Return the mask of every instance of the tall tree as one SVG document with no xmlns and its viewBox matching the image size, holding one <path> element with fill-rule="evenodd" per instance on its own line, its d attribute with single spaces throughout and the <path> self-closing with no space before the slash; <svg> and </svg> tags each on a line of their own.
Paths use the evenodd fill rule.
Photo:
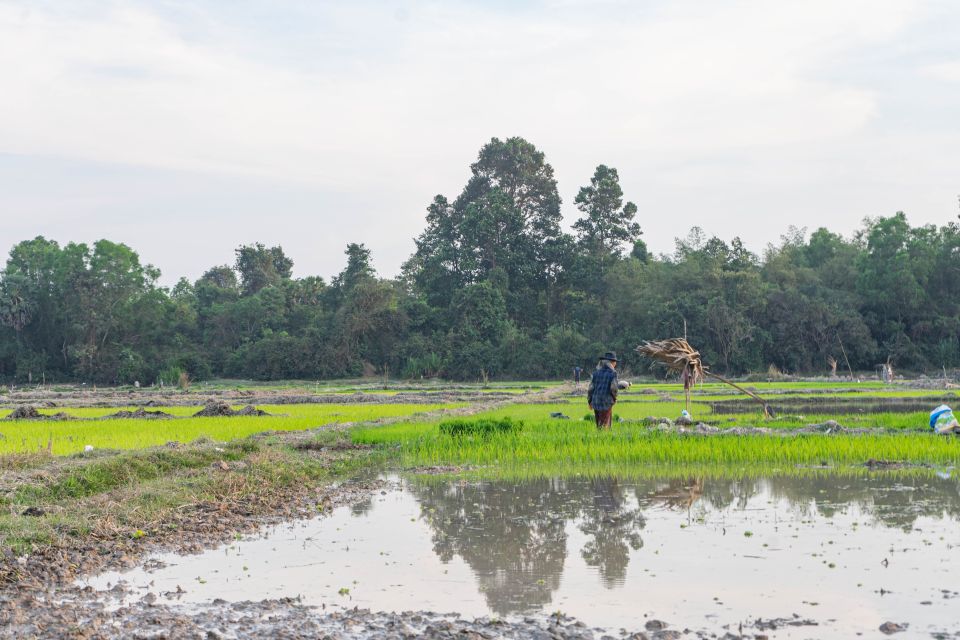
<svg viewBox="0 0 960 640">
<path fill-rule="evenodd" d="M 242 291 L 243 295 L 252 295 L 267 286 L 278 285 L 285 280 L 289 280 L 292 273 L 293 261 L 286 256 L 280 246 L 267 248 L 261 243 L 242 246 L 235 251 L 236 255 L 235 269 L 240 275 Z"/>
<path fill-rule="evenodd" d="M 471 176 L 461 194 L 452 204 L 438 195 L 428 209 L 427 228 L 416 240 L 417 250 L 405 270 L 416 286 L 434 306 L 447 308 L 461 288 L 494 277 L 505 284 L 508 312 L 522 325 L 542 325 L 542 309 L 556 273 L 557 254 L 552 245 L 563 236 L 560 230 L 560 199 L 552 168 L 545 160 L 544 154 L 523 138 L 510 138 L 504 141 L 494 138 L 481 149 L 477 161 L 471 165 Z"/>
<path fill-rule="evenodd" d="M 596 169 L 589 186 L 581 187 L 575 201 L 577 207 L 584 215 L 573 224 L 579 245 L 594 254 L 607 254 L 620 257 L 624 245 L 635 242 L 642 233 L 639 225 L 635 220 L 637 208 L 633 202 L 624 203 L 617 170 L 600 164 Z"/>
<path fill-rule="evenodd" d="M 347 264 L 341 273 L 334 277 L 332 284 L 335 289 L 342 294 L 348 293 L 359 283 L 375 277 L 375 271 L 371 263 L 371 251 L 363 244 L 349 243 L 345 251 L 347 258 Z"/>
</svg>

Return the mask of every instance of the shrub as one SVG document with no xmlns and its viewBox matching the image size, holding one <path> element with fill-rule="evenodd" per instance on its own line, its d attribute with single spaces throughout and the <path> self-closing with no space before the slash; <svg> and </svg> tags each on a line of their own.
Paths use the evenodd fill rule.
<svg viewBox="0 0 960 640">
<path fill-rule="evenodd" d="M 523 428 L 523 422 L 506 417 L 500 419 L 489 418 L 474 420 L 459 419 L 440 422 L 439 429 L 441 434 L 457 437 L 468 435 L 474 435 L 484 437 L 496 434 L 517 433 Z"/>
</svg>

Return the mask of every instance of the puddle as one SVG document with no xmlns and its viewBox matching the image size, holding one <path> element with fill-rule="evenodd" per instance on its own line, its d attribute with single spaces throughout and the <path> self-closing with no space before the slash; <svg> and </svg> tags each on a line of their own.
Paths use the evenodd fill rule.
<svg viewBox="0 0 960 640">
<path fill-rule="evenodd" d="M 174 602 L 228 601 L 301 596 L 305 603 L 331 610 L 356 607 L 388 611 L 425 610 L 505 617 L 560 611 L 606 629 L 641 629 L 650 618 L 665 620 L 676 628 L 707 629 L 763 618 L 810 618 L 818 627 L 788 627 L 772 632 L 775 637 L 876 637 L 882 621 L 909 622 L 911 634 L 960 630 L 957 568 L 960 564 L 960 484 L 955 478 L 876 475 L 855 477 L 825 475 L 758 479 L 620 480 L 616 478 L 477 482 L 432 478 L 397 481 L 396 488 L 324 518 L 273 528 L 220 549 L 193 556 L 158 555 L 148 561 L 156 569 L 104 574 L 82 582 L 103 590 L 123 579 L 134 589 L 131 598 L 184 590 Z"/>
</svg>

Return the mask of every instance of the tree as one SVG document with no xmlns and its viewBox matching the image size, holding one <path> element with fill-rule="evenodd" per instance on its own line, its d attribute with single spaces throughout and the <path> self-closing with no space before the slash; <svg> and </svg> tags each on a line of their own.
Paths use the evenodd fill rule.
<svg viewBox="0 0 960 640">
<path fill-rule="evenodd" d="M 344 251 L 348 258 L 346 268 L 332 280 L 333 288 L 341 294 L 349 293 L 358 283 L 375 278 L 375 271 L 371 264 L 371 252 L 364 244 L 350 243 Z"/>
<path fill-rule="evenodd" d="M 610 293 L 607 281 L 607 275 L 613 265 L 621 259 L 623 245 L 636 241 L 641 233 L 639 225 L 634 221 L 637 208 L 632 202 L 623 203 L 623 195 L 617 171 L 605 165 L 598 165 L 589 185 L 581 188 L 575 200 L 576 205 L 583 215 L 573 225 L 576 232 L 577 254 L 572 266 L 574 284 L 586 294 L 585 303 L 595 311 L 583 314 L 597 316 L 590 322 L 600 327 L 599 339 L 605 343 L 608 338 L 607 328 L 610 322 Z"/>
<path fill-rule="evenodd" d="M 591 253 L 615 256 L 619 257 L 624 244 L 635 242 L 642 233 L 639 224 L 634 221 L 637 210 L 636 205 L 631 202 L 623 203 L 623 194 L 616 169 L 600 164 L 596 169 L 589 186 L 582 187 L 575 200 L 576 206 L 584 215 L 573 224 L 576 231 L 578 244 Z"/>
<path fill-rule="evenodd" d="M 280 246 L 267 248 L 261 243 L 255 244 L 242 246 L 235 251 L 236 255 L 235 268 L 240 275 L 241 286 L 243 295 L 252 295 L 267 286 L 278 286 L 282 281 L 291 279 L 293 263 L 284 253 Z"/>
<path fill-rule="evenodd" d="M 450 355 L 448 373 L 457 379 L 476 379 L 482 375 L 496 375 L 500 373 L 505 354 L 500 350 L 510 328 L 505 302 L 499 290 L 486 281 L 467 286 L 455 296 L 451 311 L 451 328 L 449 338 Z"/>
<path fill-rule="evenodd" d="M 633 242 L 633 247 L 631 251 L 631 257 L 645 264 L 650 260 L 650 254 L 646 244 L 642 239 L 638 239 Z"/>
<path fill-rule="evenodd" d="M 30 284 L 28 279 L 25 275 L 14 273 L 4 276 L 0 282 L 0 322 L 10 327 L 19 335 L 31 320 L 36 310 L 37 303 L 30 294 L 29 289 Z"/>
<path fill-rule="evenodd" d="M 560 199 L 552 169 L 541 152 L 523 138 L 511 138 L 504 141 L 494 138 L 480 150 L 477 161 L 471 165 L 471 176 L 459 197 L 452 203 L 438 195 L 428 209 L 427 228 L 416 240 L 417 251 L 405 267 L 406 275 L 433 306 L 446 308 L 465 286 L 489 280 L 493 272 L 500 273 L 506 283 L 508 313 L 519 325 L 542 327 L 544 309 L 557 273 L 555 244 L 563 235 L 560 230 Z"/>
</svg>

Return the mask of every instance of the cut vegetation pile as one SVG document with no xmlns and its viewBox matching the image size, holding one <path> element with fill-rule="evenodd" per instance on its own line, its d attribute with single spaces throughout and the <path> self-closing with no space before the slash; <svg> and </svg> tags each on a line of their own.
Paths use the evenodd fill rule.
<svg viewBox="0 0 960 640">
<path fill-rule="evenodd" d="M 110 419 L 168 419 L 176 417 L 161 410 L 147 410 L 142 407 L 132 411 L 128 410 L 122 410 L 104 417 Z"/>
<path fill-rule="evenodd" d="M 52 420 L 56 421 L 67 420 L 71 420 L 75 419 L 74 417 L 62 412 L 56 414 L 50 415 L 41 414 L 36 407 L 29 405 L 25 405 L 16 408 L 4 419 L 9 420 Z"/>
<path fill-rule="evenodd" d="M 193 417 L 223 417 L 246 416 L 271 416 L 268 412 L 258 409 L 251 405 L 247 405 L 238 410 L 234 410 L 229 404 L 221 401 L 215 401 L 207 404 L 204 408 L 193 415 Z"/>
</svg>

